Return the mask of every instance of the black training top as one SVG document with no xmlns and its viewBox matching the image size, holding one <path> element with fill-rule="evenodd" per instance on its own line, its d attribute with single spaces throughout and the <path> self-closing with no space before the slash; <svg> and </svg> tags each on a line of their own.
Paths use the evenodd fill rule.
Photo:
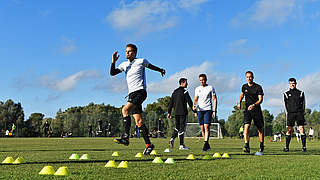
<svg viewBox="0 0 320 180">
<path fill-rule="evenodd" d="M 191 98 L 188 92 L 185 88 L 181 87 L 175 89 L 171 96 L 170 102 L 169 105 L 168 112 L 170 115 L 173 107 L 175 110 L 175 115 L 186 115 L 188 114 L 187 105 L 188 102 L 189 107 L 192 107 L 193 105 Z"/>
<path fill-rule="evenodd" d="M 264 95 L 262 87 L 258 84 L 255 83 L 251 86 L 250 87 L 247 83 L 242 86 L 242 92 L 244 93 L 245 97 L 245 104 L 247 109 L 250 105 L 251 105 L 255 103 L 259 100 L 258 95 Z M 259 106 L 261 105 L 256 105 Z"/>
<path fill-rule="evenodd" d="M 296 89 L 291 89 L 288 91 L 284 93 L 284 99 L 286 111 L 291 113 L 298 112 L 304 112 L 305 108 L 305 99 L 304 92 L 301 91 L 295 88 Z"/>
</svg>

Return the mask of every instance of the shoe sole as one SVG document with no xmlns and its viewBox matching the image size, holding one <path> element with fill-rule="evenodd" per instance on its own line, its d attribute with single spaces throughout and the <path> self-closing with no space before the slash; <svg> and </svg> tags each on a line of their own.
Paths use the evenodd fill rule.
<svg viewBox="0 0 320 180">
<path fill-rule="evenodd" d="M 243 148 L 243 152 L 245 153 L 249 153 L 251 152 L 246 150 L 248 149 L 244 148 Z"/>
</svg>

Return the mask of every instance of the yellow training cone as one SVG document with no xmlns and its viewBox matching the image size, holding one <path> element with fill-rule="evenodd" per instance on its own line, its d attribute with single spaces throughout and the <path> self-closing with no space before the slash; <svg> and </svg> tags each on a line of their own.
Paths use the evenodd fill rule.
<svg viewBox="0 0 320 180">
<path fill-rule="evenodd" d="M 117 168 L 128 168 L 128 162 L 126 161 L 121 161 L 121 163 L 119 164 Z"/>
<path fill-rule="evenodd" d="M 157 155 L 157 152 L 155 150 L 151 150 L 153 151 L 149 154 L 153 155 Z"/>
<path fill-rule="evenodd" d="M 206 155 L 201 159 L 208 160 L 212 158 L 208 155 Z"/>
<path fill-rule="evenodd" d="M 38 173 L 41 175 L 53 175 L 55 173 L 53 167 L 51 166 L 46 166 Z"/>
<path fill-rule="evenodd" d="M 142 153 L 138 153 L 134 156 L 138 158 L 144 157 L 143 156 L 143 154 Z"/>
<path fill-rule="evenodd" d="M 13 163 L 13 164 L 17 164 L 24 163 L 25 162 L 23 158 L 22 157 L 18 157 Z"/>
<path fill-rule="evenodd" d="M 78 160 L 79 159 L 79 155 L 74 153 L 75 154 L 73 154 L 68 158 L 71 160 Z"/>
<path fill-rule="evenodd" d="M 172 158 L 168 158 L 165 162 L 165 163 L 170 164 L 175 164 L 175 160 Z"/>
<path fill-rule="evenodd" d="M 221 154 L 219 153 L 215 153 L 213 156 L 213 158 L 221 158 Z"/>
<path fill-rule="evenodd" d="M 114 160 L 112 160 L 108 161 L 108 163 L 103 167 L 117 167 L 117 166 Z"/>
<path fill-rule="evenodd" d="M 191 154 L 187 156 L 187 159 L 192 160 L 196 159 L 195 158 L 193 154 Z"/>
<path fill-rule="evenodd" d="M 7 157 L 3 162 L 2 160 L 2 164 L 12 164 L 14 161 L 12 157 Z"/>
<path fill-rule="evenodd" d="M 119 156 L 119 152 L 115 151 L 115 152 L 111 155 L 115 157 Z"/>
<path fill-rule="evenodd" d="M 224 153 L 222 156 L 222 158 L 230 158 L 229 154 L 228 153 Z"/>
<path fill-rule="evenodd" d="M 60 167 L 54 174 L 54 175 L 59 176 L 64 176 L 68 175 L 68 168 L 64 166 L 62 167 Z"/>
<path fill-rule="evenodd" d="M 163 163 L 163 161 L 160 157 L 156 157 L 152 162 L 153 163 Z"/>
<path fill-rule="evenodd" d="M 88 154 L 83 154 L 80 158 L 80 160 L 89 160 L 89 158 Z"/>
</svg>

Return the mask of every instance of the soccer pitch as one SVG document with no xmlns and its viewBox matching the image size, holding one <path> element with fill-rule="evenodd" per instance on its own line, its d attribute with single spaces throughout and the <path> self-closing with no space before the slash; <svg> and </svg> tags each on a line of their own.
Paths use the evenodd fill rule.
<svg viewBox="0 0 320 180">
<path fill-rule="evenodd" d="M 25 163 L 16 165 L 12 164 L 0 164 L 0 179 L 50 179 L 59 177 L 51 175 L 40 175 L 38 174 L 44 166 L 52 166 L 56 172 L 59 167 L 66 166 L 70 174 L 62 178 L 73 179 L 320 179 L 320 168 L 319 164 L 320 158 L 319 141 L 315 140 L 311 142 L 307 141 L 307 153 L 301 152 L 301 145 L 293 137 L 290 147 L 290 153 L 281 152 L 286 142 L 270 142 L 267 136 L 265 146 L 265 152 L 261 157 L 253 154 L 258 151 L 259 143 L 257 138 L 250 138 L 251 154 L 249 155 L 242 153 L 243 140 L 237 139 L 228 138 L 222 139 L 210 139 L 212 150 L 208 152 L 202 152 L 203 141 L 199 138 L 186 138 L 185 142 L 192 150 L 178 150 L 178 138 L 176 141 L 174 150 L 169 153 L 162 152 L 168 147 L 168 139 L 151 139 L 156 147 L 157 155 L 144 156 L 141 158 L 134 157 L 137 153 L 142 152 L 144 148 L 143 139 L 132 138 L 129 146 L 124 146 L 114 143 L 112 138 L 0 138 L 0 158 L 1 162 L 7 157 L 11 156 L 14 159 L 21 157 L 25 159 Z M 117 165 L 122 161 L 128 161 L 128 168 L 108 168 L 104 167 L 109 160 L 115 160 Z M 217 159 L 203 160 L 204 155 L 212 155 L 217 152 L 222 153 L 229 153 L 230 158 L 226 159 Z M 157 164 L 151 162 L 155 157 L 159 157 L 164 161 L 169 157 L 175 160 L 176 164 Z M 90 160 L 69 160 L 69 158 L 74 152 L 80 156 L 84 154 L 89 154 Z M 186 159 L 189 154 L 193 154 L 196 159 L 192 160 Z M 119 151 L 119 157 L 113 157 L 112 155 L 114 151 Z"/>
</svg>

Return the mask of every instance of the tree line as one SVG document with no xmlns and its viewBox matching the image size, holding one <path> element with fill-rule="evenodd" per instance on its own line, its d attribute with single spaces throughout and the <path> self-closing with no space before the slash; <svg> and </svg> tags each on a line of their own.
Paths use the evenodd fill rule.
<svg viewBox="0 0 320 180">
<path fill-rule="evenodd" d="M 50 124 L 51 136 L 56 137 L 64 136 L 68 134 L 79 137 L 85 137 L 89 135 L 89 125 L 91 125 L 95 135 L 98 136 L 119 136 L 122 131 L 122 116 L 121 111 L 122 107 L 116 107 L 109 104 L 98 104 L 90 103 L 85 106 L 71 107 L 63 111 L 64 110 L 59 109 L 54 118 L 46 118 L 44 114 L 37 112 L 32 114 L 25 120 L 24 112 L 21 103 L 16 103 L 10 99 L 5 102 L 0 102 L 0 137 L 4 136 L 6 131 L 11 129 L 13 123 L 16 127 L 15 134 L 16 137 L 40 137 L 44 136 L 44 125 L 46 121 Z M 174 126 L 174 119 L 169 120 L 166 118 L 168 105 L 170 100 L 169 96 L 160 98 L 155 102 L 146 106 L 143 113 L 143 118 L 150 131 L 155 131 L 160 130 L 167 136 L 171 136 Z M 219 122 L 222 130 L 223 136 L 229 136 L 234 137 L 239 135 L 239 129 L 243 122 L 243 109 L 239 111 L 235 105 L 232 112 L 232 113 L 227 120 L 223 119 L 215 120 Z M 286 132 L 286 121 L 284 112 L 279 113 L 275 118 L 267 109 L 263 109 L 263 114 L 265 125 L 265 135 L 270 136 L 277 132 Z M 316 133 L 320 132 L 320 111 L 308 109 L 305 110 L 305 118 L 307 123 L 306 132 L 308 132 L 308 128 L 312 126 Z M 193 113 L 189 108 L 188 122 L 197 122 L 196 117 L 195 119 Z M 250 133 L 251 136 L 256 136 L 257 131 L 256 131 L 254 126 L 251 126 Z M 135 130 L 135 123 L 132 123 L 131 133 L 134 134 Z"/>
</svg>

